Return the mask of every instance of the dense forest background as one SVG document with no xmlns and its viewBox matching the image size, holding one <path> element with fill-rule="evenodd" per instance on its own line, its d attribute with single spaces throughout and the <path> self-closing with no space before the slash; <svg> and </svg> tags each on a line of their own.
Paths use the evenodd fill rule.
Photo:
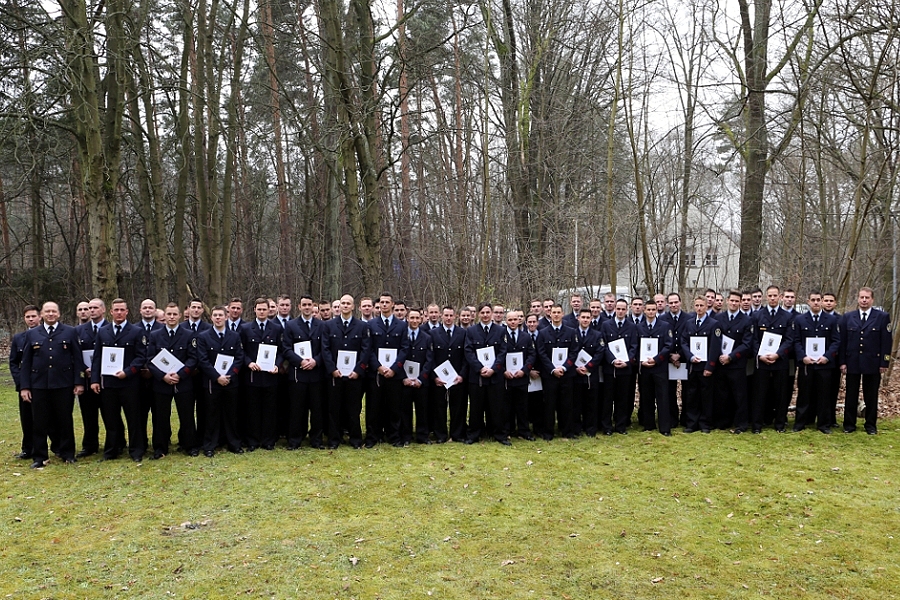
<svg viewBox="0 0 900 600">
<path fill-rule="evenodd" d="M 898 174 L 900 150 L 900 3 L 838 0 L 608 0 L 398 0 L 394 3 L 363 0 L 0 0 L 0 326 L 18 329 L 22 304 L 55 298 L 69 316 L 76 301 L 94 296 L 181 302 L 197 294 L 210 305 L 230 296 L 306 292 L 325 299 L 389 290 L 411 302 L 496 299 L 511 303 L 581 285 L 638 286 L 653 293 L 673 278 L 682 293 L 707 284 L 689 276 L 691 257 L 725 249 L 695 247 L 698 217 L 725 231 L 739 253 L 739 279 L 744 286 L 778 282 L 804 292 L 813 287 L 836 291 L 843 306 L 859 284 L 876 288 L 876 303 L 893 310 L 897 301 Z M 640 265 L 641 281 L 621 281 L 620 269 L 631 260 Z"/>
</svg>

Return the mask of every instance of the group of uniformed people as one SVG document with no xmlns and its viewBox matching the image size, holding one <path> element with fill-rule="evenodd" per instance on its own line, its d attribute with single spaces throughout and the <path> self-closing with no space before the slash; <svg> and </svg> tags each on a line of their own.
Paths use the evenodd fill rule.
<svg viewBox="0 0 900 600">
<path fill-rule="evenodd" d="M 678 293 L 628 300 L 609 294 L 585 303 L 580 294 L 571 295 L 568 315 L 553 299 L 531 301 L 528 313 L 485 302 L 479 306 L 410 308 L 389 293 L 361 299 L 359 316 L 350 294 L 328 304 L 301 295 L 294 318 L 289 296 L 255 299 L 252 319 L 245 320 L 241 299 L 213 308 L 208 323 L 203 303 L 197 298 L 183 311 L 174 302 L 159 310 L 151 299 L 141 302 L 139 321 L 129 322 L 127 302 L 113 299 L 107 321 L 105 303 L 100 298 L 78 304 L 79 326 L 62 324 L 56 303 L 24 308 L 25 331 L 14 336 L 10 356 L 23 433 L 21 457 L 31 459 L 33 469 L 47 465 L 51 451 L 67 463 L 100 452 L 106 461 L 127 451 L 132 460 L 159 459 L 170 453 L 172 402 L 179 416 L 178 445 L 184 454 L 213 456 L 220 446 L 234 453 L 274 448 L 282 437 L 293 451 L 306 439 L 311 447 L 337 449 L 342 442 L 354 448 L 454 441 L 470 444 L 489 438 L 509 446 L 511 435 L 524 439 L 627 434 L 638 395 L 638 426 L 668 436 L 679 423 L 685 433 L 718 429 L 758 433 L 768 424 L 785 433 L 796 377 L 798 390 L 793 432 L 814 426 L 827 435 L 837 426 L 836 403 L 842 373 L 846 381 L 843 431 L 855 432 L 861 386 L 865 404 L 865 431 L 876 434 L 879 382 L 891 359 L 890 315 L 873 307 L 872 289 L 859 289 L 856 310 L 838 314 L 834 294 L 808 293 L 808 313 L 795 311 L 796 293 L 771 286 L 765 290 L 731 291 L 724 295 L 711 290 L 693 299 L 688 313 Z M 84 429 L 82 448 L 76 455 L 72 413 L 77 395 Z M 101 447 L 99 417 L 107 434 Z M 365 435 L 360 423 L 365 398 Z"/>
</svg>

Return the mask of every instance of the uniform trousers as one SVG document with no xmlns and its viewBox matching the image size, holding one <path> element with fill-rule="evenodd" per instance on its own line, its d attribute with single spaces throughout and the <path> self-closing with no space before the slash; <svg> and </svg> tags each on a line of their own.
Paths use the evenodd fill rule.
<svg viewBox="0 0 900 600">
<path fill-rule="evenodd" d="M 667 368 L 664 370 L 653 372 L 642 370 L 639 375 L 640 383 L 639 422 L 648 430 L 656 429 L 656 412 L 659 416 L 659 432 L 668 433 L 671 429 L 668 394 L 669 387 Z M 643 409 L 645 412 L 642 419 L 640 414 Z"/>
<path fill-rule="evenodd" d="M 713 376 L 704 376 L 704 370 L 690 370 L 687 380 L 683 382 L 685 385 L 682 410 L 685 422 L 685 428 L 691 430 L 710 430 L 712 426 L 713 405 L 714 399 Z"/>
<path fill-rule="evenodd" d="M 447 394 L 449 415 L 449 428 L 448 433 L 450 438 L 457 442 L 461 442 L 467 439 L 468 434 L 467 417 L 468 406 L 467 387 L 466 383 L 460 383 L 446 390 Z"/>
<path fill-rule="evenodd" d="M 193 390 L 183 392 L 177 392 L 173 394 L 156 394 L 152 411 L 152 445 L 154 452 L 168 454 L 171 437 L 171 412 L 172 400 L 174 399 L 179 420 L 178 441 L 181 451 L 188 452 L 199 448 L 200 444 L 194 419 L 194 399 Z"/>
<path fill-rule="evenodd" d="M 469 383 L 469 421 L 467 433 L 467 439 L 474 442 L 479 441 L 485 432 L 485 421 L 484 417 L 486 408 L 495 407 L 495 411 L 491 411 L 496 419 L 496 412 L 501 412 L 504 404 L 502 383 L 495 383 L 482 378 L 477 383 Z M 499 423 L 495 423 L 495 426 L 505 429 L 504 420 Z M 494 434 L 496 438 L 498 433 L 495 429 Z M 500 435 L 504 435 L 501 430 Z M 496 439 L 504 439 L 500 437 Z"/>
<path fill-rule="evenodd" d="M 878 409 L 878 397 L 881 379 L 881 373 L 870 374 L 846 373 L 846 388 L 843 425 L 845 431 L 855 431 L 857 422 L 860 391 L 860 382 L 862 386 L 862 391 L 865 404 L 865 417 L 864 426 L 867 431 L 877 431 L 876 425 Z"/>
<path fill-rule="evenodd" d="M 449 436 L 447 420 L 448 416 L 448 391 L 443 387 L 432 384 L 428 388 L 428 406 L 429 428 L 435 435 L 435 440 L 439 443 L 443 443 L 447 441 Z M 462 389 L 463 386 L 453 386 L 450 390 Z M 463 417 L 463 423 L 465 423 L 465 417 Z"/>
<path fill-rule="evenodd" d="M 17 394 L 18 398 L 18 405 L 20 422 L 22 434 L 21 446 L 21 450 L 23 454 L 31 455 L 33 451 L 34 434 L 33 419 L 33 410 L 31 404 L 22 400 L 21 395 Z"/>
<path fill-rule="evenodd" d="M 293 382 L 289 383 L 289 424 L 287 430 L 288 447 L 299 447 L 305 436 L 309 434 L 310 444 L 314 447 L 322 447 L 325 424 L 325 404 L 323 400 L 322 382 Z"/>
<path fill-rule="evenodd" d="M 220 445 L 220 440 L 225 440 L 224 444 L 230 451 L 235 452 L 241 448 L 241 439 L 237 430 L 237 410 L 239 395 L 239 390 L 238 386 L 221 387 L 217 382 L 211 382 L 212 390 L 205 390 L 206 417 L 203 444 L 203 451 L 215 451 L 216 447 Z"/>
<path fill-rule="evenodd" d="M 747 389 L 748 390 L 746 368 L 734 369 L 719 368 L 714 375 L 715 383 L 715 405 L 727 405 L 733 407 L 730 411 L 716 413 L 714 408 L 714 418 L 719 417 L 713 424 L 718 428 L 724 429 L 732 426 L 736 429 L 744 430 L 748 429 L 750 416 Z"/>
<path fill-rule="evenodd" d="M 820 429 L 832 426 L 831 417 L 829 413 L 829 392 L 834 369 L 813 369 L 801 364 L 797 372 L 798 390 L 795 417 L 794 430 L 798 431 L 815 424 Z"/>
<path fill-rule="evenodd" d="M 342 413 L 346 415 L 346 424 L 348 432 L 349 442 L 354 448 L 360 447 L 363 442 L 362 431 L 360 421 L 364 380 L 360 378 L 352 379 L 345 377 L 333 378 L 325 384 L 327 389 L 328 435 L 329 445 L 336 447 L 342 439 Z"/>
<path fill-rule="evenodd" d="M 634 405 L 634 397 L 628 395 L 635 390 L 631 387 L 631 377 L 629 372 L 614 372 L 612 373 L 604 373 L 604 396 L 599 419 L 601 428 L 604 433 L 615 431 L 623 434 L 629 425 Z"/>
<path fill-rule="evenodd" d="M 274 446 L 277 441 L 277 431 L 276 427 L 277 413 L 277 384 L 269 386 L 249 386 L 245 388 L 248 405 L 249 426 L 247 436 L 248 447 L 254 448 L 262 446 L 268 448 Z"/>
<path fill-rule="evenodd" d="M 71 387 L 54 389 L 31 389 L 32 399 L 30 405 L 33 417 L 33 431 L 32 456 L 34 461 L 44 461 L 48 459 L 48 453 L 47 438 L 50 437 L 55 453 L 65 460 L 75 459 L 75 437 L 72 416 L 74 405 L 74 395 Z"/>
<path fill-rule="evenodd" d="M 104 459 L 116 459 L 122 450 L 121 441 L 123 434 L 120 428 L 122 424 L 121 414 L 124 412 L 128 436 L 128 452 L 132 459 L 141 460 L 147 448 L 146 416 L 142 408 L 142 401 L 138 392 L 138 387 L 133 385 L 125 387 L 107 388 L 101 390 L 101 414 L 106 432 L 106 437 L 104 445 Z"/>
<path fill-rule="evenodd" d="M 576 423 L 577 435 L 584 433 L 591 437 L 597 436 L 598 428 L 598 420 L 602 383 L 590 381 L 589 376 L 575 375 L 573 382 L 573 390 L 572 394 Z"/>
<path fill-rule="evenodd" d="M 551 375 L 542 377 L 542 384 L 544 395 L 544 422 L 546 429 L 543 439 L 552 439 L 557 421 L 558 421 L 560 433 L 564 438 L 573 435 L 573 426 L 571 422 L 573 415 L 572 390 L 572 379 L 568 377 L 558 377 Z"/>
<path fill-rule="evenodd" d="M 754 376 L 754 382 L 756 386 L 754 400 L 751 406 L 751 424 L 754 430 L 762 429 L 764 423 L 773 422 L 776 429 L 784 429 L 787 422 L 787 405 L 785 401 L 784 387 L 788 381 L 788 369 L 773 370 L 757 369 Z M 773 421 L 769 421 L 767 414 L 769 402 L 773 402 L 775 407 Z"/>
<path fill-rule="evenodd" d="M 529 426 L 528 407 L 528 398 L 527 385 L 512 386 L 507 382 L 505 392 L 505 400 L 506 404 L 509 408 L 509 423 L 506 428 L 508 432 L 513 433 L 520 437 L 526 437 L 532 434 Z"/>
</svg>

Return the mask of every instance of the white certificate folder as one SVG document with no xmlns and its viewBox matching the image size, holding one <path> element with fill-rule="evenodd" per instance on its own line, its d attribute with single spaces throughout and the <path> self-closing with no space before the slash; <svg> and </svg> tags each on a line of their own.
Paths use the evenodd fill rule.
<svg viewBox="0 0 900 600">
<path fill-rule="evenodd" d="M 114 376 L 119 372 L 124 370 L 124 357 L 125 349 L 118 347 L 108 347 L 104 346 L 102 350 L 101 363 L 101 375 L 105 375 Z"/>
</svg>

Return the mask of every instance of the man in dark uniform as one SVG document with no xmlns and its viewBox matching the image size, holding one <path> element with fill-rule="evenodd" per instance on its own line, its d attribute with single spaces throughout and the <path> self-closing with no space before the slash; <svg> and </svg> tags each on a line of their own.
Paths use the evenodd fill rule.
<svg viewBox="0 0 900 600">
<path fill-rule="evenodd" d="M 563 324 L 573 329 L 577 329 L 579 325 L 578 316 L 583 305 L 583 299 L 581 293 L 573 293 L 570 298 L 570 305 L 572 309 L 572 312 L 567 314 L 563 317 Z"/>
<path fill-rule="evenodd" d="M 552 298 L 545 298 L 542 302 L 542 313 L 539 319 L 538 324 L 538 329 L 542 329 L 546 327 L 550 326 L 550 312 L 555 302 Z"/>
<path fill-rule="evenodd" d="M 508 310 L 506 317 L 507 338 L 508 342 L 506 363 L 503 375 L 505 379 L 505 403 L 509 420 L 506 430 L 525 440 L 534 441 L 534 436 L 530 430 L 528 411 L 528 387 L 530 379 L 530 372 L 536 360 L 534 344 L 527 332 L 521 325 L 523 319 L 521 311 L 515 310 Z"/>
<path fill-rule="evenodd" d="M 606 350 L 603 362 L 604 389 L 599 422 L 604 435 L 612 435 L 614 430 L 621 434 L 627 434 L 627 429 L 634 407 L 633 389 L 630 385 L 632 370 L 637 363 L 638 342 L 637 329 L 633 320 L 628 317 L 628 302 L 623 299 L 615 300 L 615 316 L 605 321 L 601 327 L 601 333 Z M 625 354 L 617 358 L 610 348 L 610 344 L 622 339 L 625 349 Z"/>
<path fill-rule="evenodd" d="M 466 331 L 465 354 L 468 365 L 470 412 L 466 443 L 473 444 L 479 441 L 485 429 L 485 406 L 490 412 L 496 428 L 495 439 L 506 446 L 511 444 L 508 438 L 503 432 L 503 386 L 507 347 L 507 338 L 505 328 L 492 323 L 492 307 L 490 303 L 482 303 L 477 309 L 479 322 L 469 327 Z M 492 349 L 494 358 L 489 357 Z"/>
<path fill-rule="evenodd" d="M 325 412 L 326 406 L 323 397 L 322 338 L 325 331 L 325 323 L 313 317 L 314 299 L 308 295 L 301 295 L 298 305 L 300 314 L 296 319 L 288 321 L 282 337 L 282 350 L 288 365 L 289 422 L 287 438 L 288 450 L 298 449 L 308 431 L 311 447 L 319 449 L 324 448 Z"/>
<path fill-rule="evenodd" d="M 709 303 L 705 296 L 697 296 L 694 301 L 695 313 L 691 314 L 683 330 L 682 349 L 689 371 L 683 395 L 683 411 L 685 419 L 684 433 L 692 433 L 699 430 L 705 433 L 710 433 L 712 425 L 714 394 L 712 377 L 721 353 L 721 329 L 718 323 L 708 312 Z M 704 344 L 705 339 L 706 357 L 700 356 Z"/>
<path fill-rule="evenodd" d="M 407 323 L 394 313 L 394 299 L 391 293 L 383 292 L 379 297 L 380 314 L 368 323 L 371 343 L 366 395 L 366 427 L 365 448 L 373 448 L 378 442 L 389 441 L 397 436 L 397 432 L 392 431 L 390 401 L 400 396 L 402 390 L 403 362 L 405 358 L 407 342 Z M 379 354 L 382 350 L 394 350 L 396 354 L 391 364 L 382 364 Z"/>
<path fill-rule="evenodd" d="M 276 409 L 277 403 L 276 395 L 277 391 L 279 366 L 283 360 L 281 347 L 282 327 L 278 322 L 269 319 L 269 306 L 268 299 L 260 297 L 254 303 L 255 320 L 243 323 L 240 332 L 244 356 L 244 368 L 242 372 L 243 388 L 246 392 L 247 413 L 249 417 L 249 427 L 247 433 L 248 451 L 255 451 L 259 446 L 267 450 L 273 450 L 277 441 Z M 274 367 L 265 369 L 257 363 L 265 357 L 266 349 L 261 349 L 263 345 L 275 347 Z"/>
<path fill-rule="evenodd" d="M 837 403 L 840 387 L 842 372 L 840 368 L 835 368 L 831 370 L 831 384 L 828 390 L 827 401 L 828 413 L 831 417 L 830 426 L 832 429 L 837 427 L 836 410 Z M 836 297 L 834 293 L 827 292 L 822 295 L 822 305 L 823 313 L 831 315 L 837 318 L 837 323 L 840 324 L 841 313 L 836 310 Z"/>
<path fill-rule="evenodd" d="M 392 441 L 393 446 L 407 447 L 412 440 L 413 408 L 415 409 L 415 442 L 422 444 L 429 444 L 428 392 L 433 366 L 432 335 L 420 326 L 423 319 L 421 308 L 412 307 L 407 311 L 408 332 L 408 347 L 402 377 L 402 389 L 399 403 L 392 403 L 392 422 L 391 430 L 399 433 L 398 437 Z"/>
<path fill-rule="evenodd" d="M 435 369 L 448 360 L 457 374 L 455 381 L 443 381 L 441 373 L 436 370 L 432 379 L 431 396 L 429 412 L 437 443 L 444 443 L 449 439 L 463 443 L 466 437 L 467 400 L 465 383 L 468 368 L 464 350 L 466 334 L 465 329 L 455 325 L 455 309 L 449 305 L 443 307 L 441 315 L 442 321 L 440 327 L 431 330 L 433 355 Z M 449 431 L 447 423 L 449 405 Z"/>
<path fill-rule="evenodd" d="M 741 434 L 749 429 L 749 406 L 747 394 L 747 383 L 746 362 L 753 356 L 754 344 L 754 327 L 752 318 L 740 310 L 742 294 L 737 290 L 729 290 L 727 301 L 727 309 L 717 315 L 722 331 L 723 348 L 714 376 L 714 382 L 716 390 L 713 414 L 713 423 L 716 428 L 725 429 L 732 427 L 733 434 Z M 725 349 L 726 338 L 731 341 L 727 353 Z"/>
<path fill-rule="evenodd" d="M 82 450 L 76 454 L 76 458 L 81 458 L 95 454 L 99 451 L 99 422 L 101 406 L 100 395 L 96 393 L 90 388 L 91 378 L 91 358 L 94 351 L 96 335 L 100 328 L 108 324 L 105 318 L 106 310 L 105 303 L 98 298 L 94 298 L 88 302 L 89 316 L 89 321 L 75 328 L 78 334 L 80 347 L 84 361 L 82 384 L 85 388 L 84 393 L 78 397 L 78 402 L 83 424 Z M 125 428 L 120 415 L 117 430 L 121 433 L 122 437 L 118 444 L 121 449 L 125 447 Z"/>
<path fill-rule="evenodd" d="M 673 333 L 673 347 L 669 359 L 670 363 L 678 367 L 682 361 L 684 353 L 681 347 L 682 333 L 688 319 L 687 313 L 682 310 L 682 300 L 680 294 L 672 292 L 667 297 L 668 311 L 658 317 L 670 323 Z M 668 393 L 670 412 L 670 422 L 674 427 L 680 422 L 679 418 L 680 414 L 678 403 L 678 380 L 669 380 L 669 388 Z M 682 402 L 683 398 L 684 388 L 682 383 Z"/>
<path fill-rule="evenodd" d="M 809 312 L 797 316 L 794 321 L 795 335 L 794 353 L 797 362 L 798 380 L 798 392 L 793 432 L 802 431 L 808 425 L 815 423 L 822 433 L 831 433 L 832 416 L 830 412 L 829 398 L 833 371 L 837 370 L 838 359 L 840 347 L 840 329 L 837 316 L 825 314 L 822 310 L 822 294 L 816 290 L 808 294 Z M 809 356 L 807 349 L 814 353 Z"/>
<path fill-rule="evenodd" d="M 83 393 L 83 382 L 81 376 L 82 357 L 75 328 L 58 322 L 59 316 L 58 304 L 46 301 L 41 310 L 43 325 L 30 329 L 26 334 L 20 374 L 21 398 L 31 406 L 33 418 L 32 468 L 42 468 L 49 460 L 47 441 L 48 435 L 55 439 L 55 452 L 67 463 L 75 463 L 75 439 L 72 415 L 74 404 L 74 396 Z"/>
<path fill-rule="evenodd" d="M 572 395 L 572 386 L 575 373 L 575 361 L 578 351 L 578 342 L 576 330 L 563 324 L 562 306 L 554 305 L 550 311 L 551 325 L 540 331 L 536 344 L 536 362 L 539 366 L 544 396 L 544 421 L 545 429 L 543 438 L 549 442 L 553 437 L 557 420 L 561 436 L 567 438 L 576 436 Z"/>
<path fill-rule="evenodd" d="M 148 429 L 147 424 L 149 416 L 155 402 L 155 394 L 152 374 L 146 365 L 141 371 L 138 392 L 140 399 L 142 429 L 146 435 Z M 165 327 L 157 317 L 157 310 L 156 303 L 149 298 L 142 301 L 139 308 L 141 319 L 134 324 L 141 327 L 144 331 L 143 337 L 145 344 L 149 344 L 151 333 Z M 149 439 L 146 439 L 144 446 L 148 447 Z"/>
<path fill-rule="evenodd" d="M 198 367 L 194 372 L 192 386 L 193 402 L 196 408 L 196 438 L 198 447 L 202 444 L 204 433 L 206 429 L 206 401 L 202 383 L 202 375 Z M 202 301 L 195 297 L 190 300 L 187 310 L 188 319 L 181 322 L 179 326 L 189 329 L 195 337 L 210 328 L 211 324 L 203 319 L 205 309 Z"/>
<path fill-rule="evenodd" d="M 239 382 L 239 376 L 243 362 L 243 352 L 239 334 L 227 327 L 225 306 L 217 306 L 212 309 L 211 314 L 213 322 L 211 327 L 197 335 L 198 354 L 198 365 L 202 375 L 201 385 L 206 395 L 206 420 L 203 435 L 203 448 L 205 457 L 213 457 L 221 436 L 224 437 L 228 450 L 233 453 L 242 454 L 241 441 L 237 428 L 237 413 Z"/>
<path fill-rule="evenodd" d="M 178 442 L 183 451 L 191 456 L 198 456 L 202 440 L 198 434 L 195 420 L 194 391 L 194 374 L 200 371 L 197 367 L 198 359 L 196 336 L 192 328 L 178 326 L 182 322 L 180 309 L 176 303 L 169 303 L 164 310 L 165 326 L 150 334 L 147 355 L 147 365 L 153 376 L 154 400 L 152 415 L 153 433 L 152 438 L 153 454 L 151 458 L 156 461 L 168 454 L 171 435 L 171 407 L 174 400 L 179 419 Z M 172 364 L 168 354 L 178 360 L 182 365 Z"/>
<path fill-rule="evenodd" d="M 659 430 L 662 435 L 670 436 L 672 424 L 670 418 L 668 368 L 669 356 L 674 345 L 674 336 L 671 323 L 658 318 L 656 302 L 647 302 L 645 309 L 645 320 L 637 326 L 640 345 L 647 344 L 647 340 L 656 339 L 654 354 L 639 363 L 640 390 L 638 420 L 646 432 L 656 429 L 656 412 L 659 416 Z M 641 350 L 637 358 L 641 359 Z"/>
<path fill-rule="evenodd" d="M 540 371 L 537 362 L 537 358 L 535 353 L 535 360 L 529 374 L 528 399 L 528 417 L 532 427 L 533 435 L 537 437 L 542 437 L 545 433 L 546 429 L 544 425 L 544 406 L 542 385 L 540 379 Z M 539 315 L 528 315 L 525 321 L 526 327 L 526 333 L 531 339 L 536 349 L 537 338 L 539 334 Z"/>
<path fill-rule="evenodd" d="M 599 326 L 594 328 L 594 303 L 598 304 L 597 311 L 599 315 L 599 301 L 592 301 L 590 309 L 582 308 L 579 314 L 579 326 L 575 333 L 578 344 L 578 351 L 576 355 L 576 366 L 572 390 L 573 407 L 579 426 L 579 430 L 590 437 L 596 437 L 599 425 L 599 413 L 602 390 L 601 377 L 605 348 Z M 579 356 L 582 352 L 591 358 L 586 362 L 580 361 Z"/>
<path fill-rule="evenodd" d="M 349 443 L 355 449 L 362 448 L 363 442 L 360 418 L 362 408 L 363 380 L 371 351 L 371 343 L 368 323 L 354 317 L 354 298 L 345 294 L 340 300 L 340 317 L 324 323 L 325 330 L 322 339 L 322 357 L 326 374 L 326 386 L 328 394 L 328 441 L 330 450 L 337 449 L 342 438 L 341 418 L 342 408 L 348 419 Z M 342 359 L 348 361 L 348 375 L 342 375 L 341 370 L 345 367 L 338 362 Z M 340 352 L 355 353 L 351 354 L 340 355 Z"/>
<path fill-rule="evenodd" d="M 873 307 L 873 292 L 871 288 L 861 287 L 858 293 L 857 300 L 858 310 L 849 311 L 843 315 L 840 327 L 840 367 L 846 378 L 846 389 L 843 428 L 846 433 L 853 433 L 856 429 L 860 387 L 861 383 L 865 405 L 865 429 L 868 435 L 877 434 L 878 394 L 882 375 L 889 367 L 892 349 L 891 320 L 889 314 Z"/>
<path fill-rule="evenodd" d="M 14 335 L 11 344 L 9 359 L 10 372 L 13 378 L 17 394 L 20 422 L 22 433 L 21 452 L 15 456 L 21 459 L 31 459 L 33 455 L 32 451 L 34 434 L 33 429 L 33 414 L 31 404 L 22 399 L 20 381 L 21 367 L 27 331 L 37 326 L 40 322 L 40 317 L 38 307 L 34 305 L 27 305 L 23 310 L 23 315 L 27 330 Z"/>
<path fill-rule="evenodd" d="M 146 416 L 143 412 L 138 392 L 139 374 L 146 361 L 146 333 L 140 326 L 127 323 L 128 307 L 124 299 L 118 298 L 111 303 L 112 323 L 98 330 L 96 338 L 91 370 L 91 389 L 101 397 L 101 413 L 106 431 L 103 460 L 116 459 L 121 451 L 120 442 L 123 434 L 119 430 L 123 409 L 128 430 L 129 454 L 133 461 L 140 462 L 146 450 Z M 113 374 L 102 374 L 103 348 L 113 348 L 123 353 L 122 369 Z"/>
<path fill-rule="evenodd" d="M 787 406 L 784 390 L 788 380 L 789 358 L 793 348 L 794 340 L 793 317 L 786 311 L 779 307 L 780 289 L 773 285 L 767 288 L 766 293 L 767 306 L 754 314 L 756 334 L 754 345 L 758 355 L 758 364 L 754 377 L 755 395 L 751 405 L 751 425 L 755 434 L 760 432 L 766 419 L 765 414 L 766 403 L 770 399 L 775 402 L 774 426 L 777 432 L 784 433 L 787 422 Z M 778 338 L 767 337 L 766 332 L 780 336 L 780 343 L 775 346 L 773 340 Z M 768 347 L 771 340 L 772 346 Z"/>
</svg>

